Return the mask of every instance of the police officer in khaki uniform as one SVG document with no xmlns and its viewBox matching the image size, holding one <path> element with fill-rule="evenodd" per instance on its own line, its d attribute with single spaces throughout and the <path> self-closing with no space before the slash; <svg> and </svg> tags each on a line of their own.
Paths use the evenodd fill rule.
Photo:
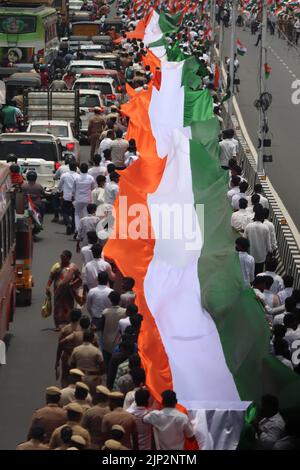
<svg viewBox="0 0 300 470">
<path fill-rule="evenodd" d="M 82 382 L 84 375 L 84 373 L 79 369 L 71 369 L 69 372 L 69 381 L 68 379 L 69 384 L 68 386 L 61 390 L 60 406 L 63 407 L 74 400 L 76 384 L 78 382 Z M 90 394 L 89 393 L 86 399 L 86 400 L 89 405 L 92 405 L 92 398 Z"/>
<path fill-rule="evenodd" d="M 85 439 L 86 443 L 86 448 L 90 449 L 91 444 L 91 440 L 89 432 L 80 425 L 81 419 L 82 419 L 83 411 L 82 407 L 77 403 L 69 403 L 65 408 L 67 415 L 67 421 L 64 426 L 57 427 L 54 431 L 51 437 L 49 445 L 50 449 L 54 449 L 58 447 L 62 446 L 61 432 L 62 428 L 66 425 L 72 428 L 73 434 L 71 435 L 80 435 Z"/>
<path fill-rule="evenodd" d="M 60 396 L 60 389 L 54 386 L 46 388 L 46 406 L 43 407 L 35 411 L 33 414 L 30 427 L 28 434 L 28 439 L 32 438 L 31 437 L 31 432 L 34 427 L 39 426 L 43 428 L 45 433 L 45 442 L 49 442 L 53 431 L 58 427 L 66 423 L 67 419 L 67 415 L 66 411 L 59 406 Z"/>
<path fill-rule="evenodd" d="M 72 350 L 68 343 L 64 343 L 62 340 L 70 335 L 74 332 L 82 331 L 79 322 L 82 314 L 81 310 L 76 308 L 71 311 L 70 318 L 70 323 L 65 326 L 61 331 L 59 336 L 59 340 L 57 350 L 55 368 L 57 381 L 60 373 L 59 368 L 60 361 L 61 363 L 61 386 L 66 387 L 68 383 L 69 369 L 69 361 Z"/>
<path fill-rule="evenodd" d="M 27 441 L 18 445 L 16 449 L 17 450 L 49 450 L 49 448 L 46 444 L 42 443 L 44 442 L 44 437 L 45 433 L 43 428 L 39 426 L 35 427 L 33 427 L 31 431 L 31 438 Z"/>
<path fill-rule="evenodd" d="M 87 135 L 89 140 L 90 146 L 90 158 L 91 162 L 93 162 L 96 149 L 99 145 L 99 140 L 100 136 L 104 129 L 106 124 L 105 120 L 101 115 L 101 110 L 99 107 L 95 107 L 94 110 L 94 116 L 91 117 L 89 121 Z"/>
<path fill-rule="evenodd" d="M 75 386 L 75 393 L 73 402 L 78 403 L 82 408 L 84 412 L 84 413 L 91 408 L 91 406 L 88 401 L 89 390 L 89 386 L 86 384 L 82 382 L 77 382 Z"/>
<path fill-rule="evenodd" d="M 86 411 L 83 417 L 81 422 L 82 426 L 88 430 L 91 436 L 92 445 L 92 449 L 98 450 L 102 447 L 104 442 L 102 432 L 101 430 L 103 417 L 111 411 L 108 405 L 108 399 L 110 392 L 108 388 L 101 385 L 96 387 L 96 405 Z"/>
<path fill-rule="evenodd" d="M 138 440 L 137 425 L 136 420 L 134 416 L 123 409 L 124 397 L 123 393 L 117 392 L 111 392 L 109 396 L 109 405 L 111 412 L 106 414 L 103 418 L 102 425 L 102 430 L 103 436 L 106 440 L 110 438 L 111 432 L 114 425 L 121 425 L 124 429 L 125 433 L 121 444 L 130 449 L 138 450 Z"/>
<path fill-rule="evenodd" d="M 73 368 L 78 368 L 84 372 L 85 376 L 84 381 L 90 388 L 90 392 L 93 398 L 95 397 L 96 393 L 96 387 L 101 384 L 102 380 L 102 376 L 104 372 L 104 365 L 103 356 L 100 350 L 92 344 L 94 337 L 94 332 L 89 330 L 84 332 L 83 339 L 83 344 L 79 346 L 74 349 L 70 359 L 70 366 Z"/>
</svg>

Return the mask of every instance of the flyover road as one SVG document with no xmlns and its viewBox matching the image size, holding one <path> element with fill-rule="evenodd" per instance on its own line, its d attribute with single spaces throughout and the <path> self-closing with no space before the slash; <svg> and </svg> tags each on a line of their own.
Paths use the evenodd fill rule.
<svg viewBox="0 0 300 470">
<path fill-rule="evenodd" d="M 65 236 L 65 226 L 52 223 L 53 214 L 47 214 L 45 218 L 44 230 L 39 234 L 39 241 L 34 244 L 33 267 L 34 280 L 33 299 L 31 307 L 16 308 L 15 317 L 10 329 L 10 345 L 7 352 L 7 364 L 0 367 L 0 450 L 14 450 L 17 444 L 25 440 L 32 413 L 35 409 L 43 405 L 44 401 L 44 391 L 47 386 L 56 385 L 54 366 L 58 333 L 54 332 L 53 316 L 46 319 L 41 317 L 41 308 L 44 298 L 46 284 L 51 267 L 59 258 L 61 251 L 68 248 L 73 254 L 73 261 L 80 266 L 80 260 L 76 252 L 76 243 L 71 236 Z M 84 145 L 81 149 L 81 161 L 88 161 L 90 148 Z"/>
<path fill-rule="evenodd" d="M 272 68 L 271 74 L 267 81 L 268 92 L 272 94 L 273 100 L 268 112 L 270 135 L 272 142 L 273 163 L 265 163 L 265 170 L 293 220 L 299 232 L 300 230 L 300 111 L 300 105 L 292 104 L 292 84 L 296 79 L 300 80 L 300 48 L 289 47 L 286 41 L 267 34 L 267 62 Z M 251 35 L 250 31 L 243 31 L 243 28 L 237 27 L 237 37 L 247 48 L 247 53 L 243 56 L 239 56 L 240 65 L 238 75 L 241 81 L 240 91 L 236 96 L 246 127 L 253 143 L 257 148 L 258 112 L 253 104 L 259 95 L 259 47 L 255 47 L 256 36 Z M 230 29 L 225 30 L 224 51 L 225 57 L 230 55 Z"/>
</svg>

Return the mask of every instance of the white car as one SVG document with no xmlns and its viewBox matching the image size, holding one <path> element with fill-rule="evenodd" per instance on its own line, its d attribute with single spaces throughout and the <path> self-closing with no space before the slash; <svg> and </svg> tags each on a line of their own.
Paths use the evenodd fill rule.
<svg viewBox="0 0 300 470">
<path fill-rule="evenodd" d="M 80 130 L 81 138 L 85 139 L 87 135 L 88 125 L 90 119 L 94 113 L 94 108 L 97 107 L 104 108 L 103 101 L 101 96 L 101 92 L 97 90 L 79 89 L 79 97 L 80 119 L 81 123 Z"/>
<path fill-rule="evenodd" d="M 96 90 L 100 91 L 104 102 L 105 106 L 110 106 L 118 103 L 116 91 L 114 85 L 114 79 L 110 77 L 99 77 L 95 78 L 91 77 L 89 78 L 80 78 L 75 81 L 73 85 L 73 90 Z"/>
<path fill-rule="evenodd" d="M 82 70 L 87 69 L 94 69 L 92 70 L 99 69 L 105 69 L 103 61 L 93 60 L 71 60 L 66 70 L 71 71 L 75 73 L 76 77 L 80 76 Z"/>
<path fill-rule="evenodd" d="M 53 175 L 61 163 L 62 159 L 62 155 L 61 142 L 54 135 L 38 133 L 31 133 L 26 132 L 22 133 L 4 133 L 0 135 L 0 160 L 6 160 L 9 154 L 13 154 L 17 156 L 17 162 L 25 178 L 28 171 L 33 170 L 37 172 L 37 182 L 47 189 L 53 189 L 55 186 Z"/>
<path fill-rule="evenodd" d="M 45 134 L 46 133 L 51 134 L 58 138 L 62 145 L 64 151 L 72 152 L 75 156 L 78 162 L 79 162 L 80 145 L 78 140 L 75 138 L 71 122 L 66 121 L 52 120 L 33 120 L 29 122 L 27 132 L 38 134 L 37 133 Z"/>
</svg>

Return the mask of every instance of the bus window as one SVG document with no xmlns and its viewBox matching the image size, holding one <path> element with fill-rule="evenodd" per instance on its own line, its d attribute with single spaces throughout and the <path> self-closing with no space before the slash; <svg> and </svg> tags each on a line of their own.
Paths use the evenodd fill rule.
<svg viewBox="0 0 300 470">
<path fill-rule="evenodd" d="M 15 34 L 34 33 L 36 30 L 36 18 L 33 16 L 16 16 L 18 17 L 10 16 L 0 15 L 0 33 L 11 34 Z"/>
</svg>

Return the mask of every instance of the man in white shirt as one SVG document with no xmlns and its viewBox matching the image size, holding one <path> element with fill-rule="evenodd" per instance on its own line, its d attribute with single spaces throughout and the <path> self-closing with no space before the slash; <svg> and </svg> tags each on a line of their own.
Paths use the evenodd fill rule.
<svg viewBox="0 0 300 470">
<path fill-rule="evenodd" d="M 143 368 L 135 368 L 130 371 L 130 373 L 132 378 L 133 386 L 134 386 L 133 390 L 128 391 L 125 397 L 123 408 L 127 411 L 129 407 L 135 403 L 135 392 L 140 389 L 145 387 L 146 378 L 145 371 Z"/>
<path fill-rule="evenodd" d="M 262 195 L 263 189 L 261 183 L 256 183 L 254 187 L 254 194 L 258 194 L 260 196 L 260 200 L 259 202 L 263 207 L 268 209 L 269 207 L 269 203 L 267 199 Z"/>
<path fill-rule="evenodd" d="M 144 422 L 143 420 L 145 416 L 149 413 L 149 401 L 150 395 L 147 389 L 143 388 L 139 388 L 135 393 L 134 400 L 133 404 L 126 410 L 130 413 L 136 418 L 138 436 L 139 450 L 151 450 L 152 438 L 152 425 Z"/>
<path fill-rule="evenodd" d="M 232 200 L 232 197 L 240 192 L 239 185 L 241 181 L 241 178 L 238 176 L 233 176 L 230 183 L 231 189 L 227 192 L 227 196 L 231 204 Z"/>
<path fill-rule="evenodd" d="M 238 253 L 242 272 L 244 280 L 245 287 L 250 287 L 250 286 L 254 279 L 255 262 L 253 256 L 248 254 L 249 246 L 249 241 L 242 237 L 236 239 L 235 244 L 236 250 Z"/>
<path fill-rule="evenodd" d="M 100 220 L 100 218 L 95 215 L 95 214 L 97 207 L 95 204 L 88 204 L 87 207 L 87 216 L 80 219 L 77 232 L 77 252 L 81 251 L 80 250 L 80 242 L 83 246 L 88 243 L 87 234 L 89 232 L 95 232 L 98 224 Z"/>
<path fill-rule="evenodd" d="M 247 225 L 252 222 L 253 218 L 253 217 L 247 210 L 248 203 L 246 198 L 241 198 L 239 201 L 239 210 L 233 213 L 231 217 L 231 226 L 236 230 L 239 232 L 243 233 Z"/>
<path fill-rule="evenodd" d="M 229 168 L 228 164 L 230 159 L 235 158 L 237 155 L 237 146 L 236 142 L 237 142 L 234 138 L 233 140 L 234 132 L 232 129 L 228 129 L 223 131 L 223 138 L 221 142 L 219 142 L 220 152 L 219 158 L 220 160 L 220 165 L 224 170 L 228 170 Z"/>
<path fill-rule="evenodd" d="M 276 294 L 273 293 L 271 289 L 273 284 L 273 279 L 272 277 L 268 275 L 264 275 L 265 284 L 265 288 L 263 292 L 264 302 L 265 300 L 265 305 L 271 308 L 271 309 L 275 308 L 279 306 L 279 300 Z"/>
<path fill-rule="evenodd" d="M 270 234 L 271 246 L 273 254 L 277 249 L 277 243 L 275 229 L 274 224 L 269 220 L 269 209 L 265 208 L 263 208 L 264 218 L 265 216 L 264 224 L 268 227 Z"/>
<path fill-rule="evenodd" d="M 85 267 L 85 271 L 83 277 L 83 283 L 86 290 L 90 290 L 98 285 L 98 274 L 101 272 L 106 271 L 110 280 L 114 281 L 116 276 L 113 272 L 110 264 L 101 258 L 102 252 L 102 247 L 99 245 L 93 245 L 93 247 L 91 248 L 94 259 L 88 262 Z"/>
<path fill-rule="evenodd" d="M 111 129 L 107 131 L 106 137 L 103 138 L 100 143 L 98 151 L 101 157 L 104 157 L 104 150 L 109 149 L 111 149 L 111 146 L 113 141 L 114 133 Z"/>
<path fill-rule="evenodd" d="M 75 226 L 77 232 L 79 226 L 79 222 L 81 218 L 87 215 L 86 209 L 88 204 L 91 203 L 92 198 L 91 197 L 92 190 L 95 188 L 95 182 L 93 176 L 88 174 L 88 166 L 85 162 L 80 165 L 80 175 L 76 178 L 73 191 L 74 197 L 75 219 Z"/>
<path fill-rule="evenodd" d="M 79 176 L 77 172 L 77 166 L 76 162 L 72 161 L 69 164 L 69 171 L 62 174 L 59 183 L 58 188 L 59 192 L 63 192 L 62 212 L 63 220 L 66 227 L 66 232 L 69 236 L 73 232 L 75 227 L 74 220 L 74 209 L 72 201 L 73 197 L 73 193 L 76 180 Z"/>
<path fill-rule="evenodd" d="M 111 306 L 111 303 L 108 296 L 113 290 L 108 286 L 108 276 L 107 272 L 103 271 L 98 274 L 98 285 L 95 287 L 89 290 L 87 297 L 87 309 L 91 316 L 92 320 L 92 324 L 96 326 L 97 330 L 100 325 L 102 314 L 105 309 Z"/>
<path fill-rule="evenodd" d="M 295 341 L 300 340 L 300 331 L 298 327 L 298 319 L 296 314 L 292 313 L 287 313 L 284 318 L 283 321 L 284 326 L 286 326 L 287 330 L 284 339 L 288 342 L 290 349 Z"/>
<path fill-rule="evenodd" d="M 114 172 L 110 174 L 110 182 L 107 182 L 104 189 L 104 199 L 106 204 L 108 204 L 113 205 L 117 197 L 119 191 L 119 187 L 118 183 L 120 178 L 118 174 L 119 173 Z"/>
<path fill-rule="evenodd" d="M 270 289 L 274 294 L 276 294 L 283 289 L 284 285 L 282 277 L 275 272 L 278 264 L 276 259 L 275 258 L 271 258 L 266 261 L 265 265 L 266 271 L 263 272 L 258 275 L 271 276 L 273 280 L 273 283 Z"/>
<path fill-rule="evenodd" d="M 127 327 L 131 325 L 130 317 L 138 313 L 138 308 L 135 304 L 131 304 L 127 306 L 126 311 L 126 315 L 128 315 L 124 318 L 119 320 L 119 331 L 122 336 L 124 334 Z"/>
<path fill-rule="evenodd" d="M 278 294 L 277 293 L 281 305 L 283 305 L 288 297 L 291 297 L 293 293 L 293 288 L 294 280 L 293 276 L 287 275 L 283 277 L 284 289 L 279 291 Z"/>
<path fill-rule="evenodd" d="M 177 400 L 175 391 L 167 390 L 162 393 L 162 410 L 152 411 L 143 418 L 143 422 L 147 424 L 153 425 L 154 437 L 157 450 L 184 450 L 184 443 L 186 438 L 192 438 L 194 434 L 192 426 L 187 415 L 181 412 L 176 409 Z"/>
<path fill-rule="evenodd" d="M 98 239 L 97 235 L 95 231 L 89 231 L 88 233 L 87 231 L 87 236 L 88 244 L 82 247 L 80 251 L 81 251 L 82 258 L 83 262 L 83 268 L 85 268 L 85 266 L 88 262 L 93 260 L 94 258 L 91 249 L 93 245 L 98 243 Z"/>
<path fill-rule="evenodd" d="M 270 450 L 277 441 L 282 438 L 285 432 L 285 423 L 282 417 L 279 412 L 279 404 L 278 400 L 275 396 L 269 395 L 264 395 L 262 398 L 262 404 L 260 414 L 260 420 L 257 425 L 257 446 L 259 449 Z"/>
<path fill-rule="evenodd" d="M 97 176 L 102 175 L 106 176 L 106 167 L 102 166 L 101 165 L 101 156 L 98 154 L 97 153 L 94 157 L 94 167 L 93 165 L 90 169 L 89 167 L 88 174 L 90 174 L 94 179 L 96 183 Z"/>
<path fill-rule="evenodd" d="M 263 224 L 264 220 L 264 217 L 261 211 L 259 211 L 255 214 L 254 221 L 248 224 L 245 229 L 244 236 L 249 240 L 250 244 L 250 254 L 254 257 L 255 263 L 255 275 L 263 271 L 264 264 L 268 254 L 271 253 L 271 247 L 270 236 L 268 228 Z"/>
<path fill-rule="evenodd" d="M 239 200 L 243 198 L 244 199 L 248 198 L 247 197 L 246 192 L 248 189 L 248 182 L 244 181 L 242 181 L 239 185 L 239 192 L 234 195 L 233 195 L 231 203 L 234 210 L 238 210 L 239 208 Z"/>
</svg>

